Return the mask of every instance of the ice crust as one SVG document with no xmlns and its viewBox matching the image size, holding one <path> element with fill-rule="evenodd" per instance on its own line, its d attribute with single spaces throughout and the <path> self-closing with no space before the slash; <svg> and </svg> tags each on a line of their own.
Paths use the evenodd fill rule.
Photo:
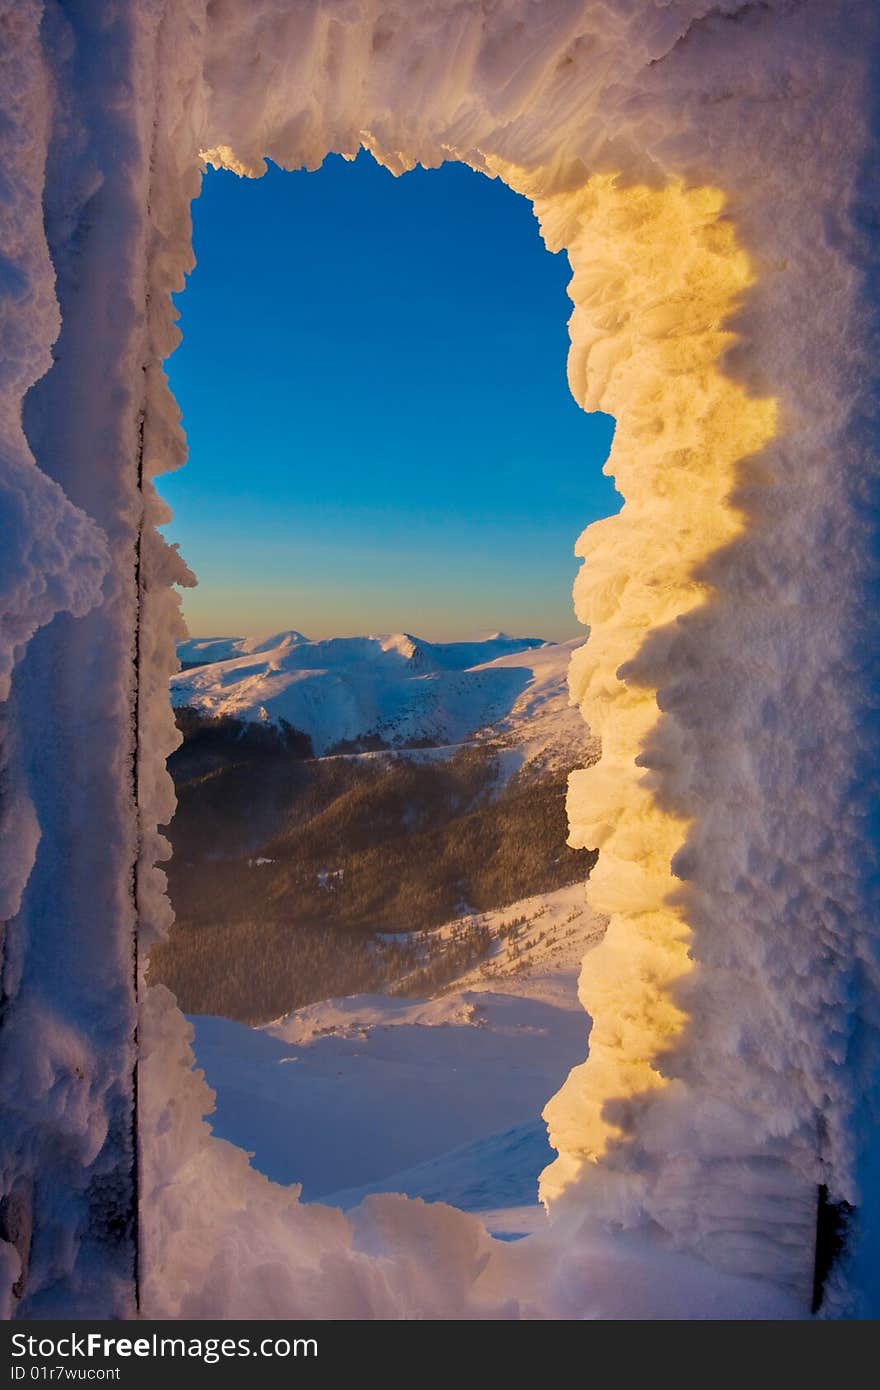
<svg viewBox="0 0 880 1390">
<path fill-rule="evenodd" d="M 245 1153 L 212 1138 L 202 1117 L 211 1098 L 192 1066 L 184 1022 L 164 990 L 141 990 L 140 1075 L 140 1304 L 150 1316 L 506 1317 L 749 1316 L 807 1308 L 817 1183 L 859 1208 L 847 1260 L 837 1268 L 825 1307 L 834 1316 L 876 1314 L 878 967 L 876 881 L 876 483 L 874 439 L 876 191 L 868 176 L 879 15 L 870 0 L 418 0 L 380 5 L 377 0 L 131 0 L 123 6 L 2 0 L 0 259 L 0 681 L 4 686 L 2 898 L 6 925 L 0 1058 L 3 1307 L 26 1316 L 130 1314 L 136 1295 L 133 1153 L 134 971 L 171 917 L 161 865 L 174 794 L 163 761 L 178 741 L 166 691 L 183 631 L 173 585 L 192 577 L 155 528 L 167 515 L 150 479 L 184 462 L 185 444 L 161 364 L 178 340 L 171 297 L 192 265 L 190 210 L 205 160 L 257 177 L 268 159 L 296 168 L 365 146 L 395 172 L 458 158 L 531 198 L 547 245 L 572 261 L 569 380 L 577 401 L 618 419 L 609 468 L 626 500 L 621 514 L 585 532 L 575 604 L 592 637 L 573 665 L 570 688 L 604 750 L 600 764 L 571 778 L 572 842 L 601 848 L 590 896 L 611 927 L 584 967 L 580 994 L 594 1022 L 589 1055 L 545 1111 L 559 1158 L 544 1176 L 550 1232 L 506 1248 L 464 1213 L 384 1195 L 347 1214 L 309 1206 L 250 1170 Z"/>
</svg>

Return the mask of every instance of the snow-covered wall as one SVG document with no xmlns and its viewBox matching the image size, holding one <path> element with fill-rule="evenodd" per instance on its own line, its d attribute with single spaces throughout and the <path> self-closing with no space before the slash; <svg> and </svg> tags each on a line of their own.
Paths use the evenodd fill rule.
<svg viewBox="0 0 880 1390">
<path fill-rule="evenodd" d="M 680 1315 L 710 1286 L 720 1315 L 763 1308 L 808 1306 L 818 1183 L 858 1208 L 847 1261 L 836 1270 L 830 1311 L 869 1308 L 866 1237 L 878 1223 L 868 1171 L 877 1079 L 878 997 L 874 843 L 874 552 L 872 257 L 876 249 L 869 90 L 880 34 L 871 0 L 186 0 L 13 0 L 0 6 L 5 81 L 1 373 L 4 538 L 0 674 L 14 670 L 3 748 L 8 855 L 0 875 L 6 910 L 0 1091 L 13 1116 L 0 1151 L 7 1306 L 32 1315 L 128 1312 L 136 1292 L 149 1313 L 584 1317 L 635 1309 L 631 1244 L 608 1255 L 608 1232 L 629 1229 L 650 1272 L 658 1257 L 707 1265 L 675 1265 Z M 576 607 L 592 633 L 571 685 L 604 749 L 599 766 L 572 777 L 569 808 L 574 842 L 602 848 L 590 898 L 611 917 L 606 943 L 586 960 L 580 989 L 594 1022 L 588 1058 L 546 1110 L 558 1159 L 543 1177 L 551 1234 L 513 1251 L 487 1244 L 470 1217 L 385 1197 L 352 1218 L 298 1204 L 207 1133 L 180 1017 L 164 990 L 145 991 L 136 1039 L 132 971 L 169 920 L 158 830 L 174 804 L 163 758 L 177 741 L 166 695 L 181 620 L 171 584 L 188 573 L 154 530 L 163 513 L 149 478 L 183 461 L 185 448 L 160 364 L 176 343 L 170 295 L 192 264 L 189 210 L 204 159 L 259 176 L 265 159 L 313 169 L 330 150 L 351 155 L 363 144 L 394 171 L 458 158 L 532 198 L 548 246 L 566 249 L 573 267 L 570 382 L 577 400 L 618 418 L 610 466 L 627 501 L 620 515 L 585 532 Z"/>
</svg>

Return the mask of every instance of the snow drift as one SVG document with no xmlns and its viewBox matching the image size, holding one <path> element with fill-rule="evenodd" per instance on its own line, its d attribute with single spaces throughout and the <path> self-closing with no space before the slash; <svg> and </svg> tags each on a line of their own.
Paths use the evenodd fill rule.
<svg viewBox="0 0 880 1390">
<path fill-rule="evenodd" d="M 825 1298 L 829 1313 L 877 1311 L 867 1238 L 878 1229 L 876 1167 L 877 1040 L 875 494 L 873 448 L 875 187 L 868 177 L 878 14 L 869 0 L 505 0 L 311 1 L 289 6 L 238 0 L 133 0 L 121 8 L 4 0 L 1 416 L 5 536 L 0 675 L 13 673 L 3 745 L 11 849 L 0 883 L 7 914 L 0 1089 L 9 1117 L 2 1142 L 4 1299 L 22 1315 L 108 1316 L 145 1311 L 350 1316 L 738 1315 L 808 1304 L 817 1183 L 858 1208 L 848 1247 Z M 572 837 L 602 848 L 591 896 L 611 927 L 583 971 L 581 994 L 594 1022 L 589 1056 L 546 1111 L 559 1157 L 544 1179 L 553 1222 L 547 1238 L 501 1251 L 467 1214 L 376 1196 L 350 1217 L 310 1207 L 251 1173 L 243 1153 L 212 1139 L 200 1116 L 208 1103 L 171 996 L 150 990 L 141 999 L 139 1108 L 134 1112 L 134 974 L 168 921 L 158 828 L 174 809 L 164 761 L 176 738 L 166 690 L 181 629 L 172 586 L 191 577 L 154 528 L 165 514 L 149 479 L 183 462 L 185 447 L 160 363 L 176 344 L 172 298 L 192 263 L 189 207 L 205 160 L 258 176 L 266 159 L 306 168 L 364 145 L 395 172 L 458 158 L 531 198 L 550 249 L 566 249 L 573 267 L 570 381 L 579 403 L 617 416 L 610 468 L 626 500 L 622 513 L 586 532 L 576 603 L 592 633 L 571 685 L 604 749 L 600 765 L 571 780 Z M 132 1114 L 140 1141 L 140 1178 L 132 1161 Z"/>
</svg>

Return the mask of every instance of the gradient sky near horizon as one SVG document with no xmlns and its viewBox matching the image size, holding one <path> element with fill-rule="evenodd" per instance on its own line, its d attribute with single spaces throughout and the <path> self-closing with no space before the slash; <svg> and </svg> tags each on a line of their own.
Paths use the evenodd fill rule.
<svg viewBox="0 0 880 1390">
<path fill-rule="evenodd" d="M 618 510 L 620 498 L 601 471 L 612 437 L 613 421 L 578 409 L 566 385 L 569 262 L 545 251 L 528 200 L 457 163 L 394 178 L 363 151 L 353 163 L 331 155 L 317 173 L 270 171 L 259 181 L 211 170 L 193 207 L 196 268 L 178 301 L 184 338 L 166 365 L 188 437 L 190 462 L 158 483 L 176 515 L 165 529 L 199 577 L 199 587 L 185 593 L 184 609 L 192 635 L 259 635 L 294 627 L 312 637 L 405 631 L 434 640 L 477 637 L 496 630 L 560 640 L 582 632 L 571 610 L 575 540 L 585 523 Z"/>
</svg>

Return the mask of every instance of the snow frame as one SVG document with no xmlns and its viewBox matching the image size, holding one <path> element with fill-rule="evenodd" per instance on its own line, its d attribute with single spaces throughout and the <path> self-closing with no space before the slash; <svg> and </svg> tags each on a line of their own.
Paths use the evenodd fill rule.
<svg viewBox="0 0 880 1390">
<path fill-rule="evenodd" d="M 875 192 L 867 179 L 878 18 L 865 0 L 418 0 L 383 6 L 376 0 L 129 0 L 129 4 L 5 0 L 3 270 L 3 565 L 0 676 L 5 682 L 3 903 L 4 943 L 0 1089 L 11 1120 L 3 1140 L 0 1269 L 6 1311 L 29 1316 L 272 1316 L 614 1316 L 635 1305 L 610 1291 L 632 1232 L 646 1272 L 660 1256 L 675 1268 L 679 1316 L 707 1283 L 727 1315 L 809 1304 L 818 1187 L 859 1209 L 850 1243 L 825 1296 L 832 1313 L 868 1307 L 866 1239 L 878 1220 L 867 1181 L 876 1103 L 878 1000 L 873 604 L 876 527 L 869 392 L 876 372 L 869 298 Z M 185 1024 L 167 992 L 133 985 L 170 914 L 160 865 L 174 796 L 163 762 L 177 740 L 166 690 L 181 622 L 173 585 L 188 573 L 154 528 L 166 516 L 150 478 L 184 461 L 185 447 L 161 363 L 177 342 L 171 298 L 192 262 L 189 206 L 206 160 L 258 176 L 265 160 L 314 169 L 330 151 L 353 157 L 362 144 L 394 172 L 457 158 L 531 198 L 548 246 L 566 249 L 573 264 L 570 381 L 576 400 L 618 419 L 610 466 L 627 504 L 583 535 L 575 606 L 592 634 L 571 686 L 604 750 L 599 766 L 571 777 L 572 842 L 601 848 L 589 900 L 611 918 L 605 943 L 586 960 L 580 991 L 593 1023 L 589 1054 L 545 1111 L 559 1156 L 541 1180 L 552 1221 L 546 1237 L 501 1250 L 470 1216 L 377 1197 L 351 1215 L 298 1205 L 203 1124 L 210 1094 L 191 1066 Z"/>
</svg>

